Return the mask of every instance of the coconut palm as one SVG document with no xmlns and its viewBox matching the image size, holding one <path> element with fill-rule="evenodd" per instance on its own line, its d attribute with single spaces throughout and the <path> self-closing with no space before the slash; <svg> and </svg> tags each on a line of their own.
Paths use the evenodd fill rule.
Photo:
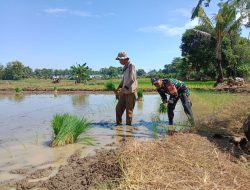
<svg viewBox="0 0 250 190">
<path fill-rule="evenodd" d="M 212 29 L 215 34 L 216 46 L 216 57 L 218 69 L 218 76 L 216 84 L 223 82 L 223 78 L 222 57 L 222 49 L 221 47 L 224 36 L 229 35 L 230 35 L 231 32 L 239 30 L 242 23 L 242 20 L 246 18 L 246 14 L 237 14 L 241 12 L 239 11 L 241 10 L 236 7 L 236 1 L 238 0 L 222 2 L 219 5 L 219 9 L 217 14 L 211 19 L 207 16 L 202 6 L 202 2 L 205 0 L 199 0 L 197 7 L 194 10 L 192 15 L 192 19 L 196 17 L 198 17 L 199 18 L 201 23 L 206 25 Z M 195 30 L 198 34 L 205 37 L 209 39 L 213 36 L 213 35 L 203 31 Z M 205 1 L 208 3 L 211 1 L 209 0 Z"/>
<path fill-rule="evenodd" d="M 250 1 L 248 0 L 229 0 L 226 2 L 230 2 L 231 3 L 240 10 L 240 13 L 242 16 L 247 18 L 247 22 L 246 22 L 243 24 L 247 27 L 250 27 L 250 10 L 249 12 L 250 6 Z M 204 2 L 205 7 L 208 7 L 211 0 L 199 0 L 197 5 L 194 9 L 192 15 L 192 19 L 198 16 L 199 9 L 203 2 Z"/>
</svg>

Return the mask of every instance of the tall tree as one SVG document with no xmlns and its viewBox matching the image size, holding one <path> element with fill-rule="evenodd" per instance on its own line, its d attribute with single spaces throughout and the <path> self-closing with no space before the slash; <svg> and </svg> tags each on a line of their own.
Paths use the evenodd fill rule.
<svg viewBox="0 0 250 190">
<path fill-rule="evenodd" d="M 3 79 L 8 80 L 19 80 L 25 78 L 25 66 L 19 61 L 15 61 L 11 62 L 7 63 L 7 64 L 4 70 L 4 74 Z"/>
<path fill-rule="evenodd" d="M 205 39 L 201 36 L 196 34 L 195 30 L 199 30 L 205 31 L 211 33 L 213 32 L 207 28 L 206 27 L 201 25 L 196 27 L 194 31 L 193 29 L 186 30 L 184 34 L 182 36 L 182 42 L 180 47 L 182 51 L 182 56 L 186 57 L 185 58 L 185 61 L 190 65 L 193 72 L 196 76 L 195 77 L 196 80 L 201 80 L 204 78 L 210 78 L 214 79 L 214 78 L 216 74 L 215 66 L 214 66 L 216 61 L 214 53 L 215 51 L 215 40 L 209 40 Z"/>
<path fill-rule="evenodd" d="M 4 67 L 1 63 L 0 65 L 0 80 L 3 79 L 4 73 Z"/>
<path fill-rule="evenodd" d="M 223 75 L 222 60 L 222 43 L 223 39 L 226 35 L 230 34 L 231 31 L 234 31 L 239 30 L 242 23 L 242 20 L 246 18 L 247 17 L 240 15 L 237 19 L 237 16 L 239 12 L 236 6 L 235 7 L 235 2 L 227 1 L 224 4 L 223 2 L 219 4 L 219 9 L 217 14 L 215 15 L 213 20 L 208 18 L 202 6 L 201 7 L 202 0 L 200 0 L 197 7 L 194 10 L 192 15 L 192 19 L 196 17 L 198 17 L 203 24 L 208 26 L 209 27 L 214 30 L 216 42 L 216 56 L 218 71 L 218 75 L 216 84 L 223 82 L 224 74 Z M 207 38 L 211 39 L 211 34 L 203 31 L 197 30 L 196 31 L 197 33 Z"/>
<path fill-rule="evenodd" d="M 145 73 L 144 69 L 138 69 L 137 72 L 137 76 L 142 76 L 146 75 L 146 71 Z"/>
</svg>

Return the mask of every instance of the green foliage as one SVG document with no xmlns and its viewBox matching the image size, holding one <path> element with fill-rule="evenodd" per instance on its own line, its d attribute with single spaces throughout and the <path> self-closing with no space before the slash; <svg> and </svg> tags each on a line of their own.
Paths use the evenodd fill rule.
<svg viewBox="0 0 250 190">
<path fill-rule="evenodd" d="M 241 26 L 244 15 L 241 15 L 237 6 L 229 0 L 229 1 L 219 3 L 219 9 L 217 13 L 214 17 L 214 19 L 209 19 L 201 5 L 200 0 L 198 4 L 198 6 L 194 9 L 197 10 L 198 8 L 198 12 L 194 11 L 195 12 L 192 16 L 193 19 L 195 16 L 199 17 L 200 21 L 205 25 L 210 27 L 213 31 L 215 35 L 214 36 L 216 40 L 216 48 L 215 55 L 217 63 L 217 68 L 218 68 L 217 72 L 218 76 L 217 78 L 217 82 L 223 82 L 223 75 L 224 77 L 222 62 L 222 43 L 225 36 L 231 36 L 232 33 L 234 33 L 238 32 Z M 197 34 L 199 34 L 205 38 L 203 39 L 207 39 L 213 37 L 211 33 L 203 32 L 205 31 L 196 30 Z"/>
<path fill-rule="evenodd" d="M 114 91 L 116 89 L 115 85 L 113 81 L 107 81 L 109 82 L 105 83 L 105 89 L 110 91 Z"/>
<path fill-rule="evenodd" d="M 76 83 L 81 83 L 82 81 L 85 82 L 89 79 L 89 67 L 85 65 L 87 65 L 87 63 L 85 63 L 81 65 L 79 64 L 71 66 L 71 70 L 70 71 L 72 76 L 76 81 Z"/>
<path fill-rule="evenodd" d="M 143 89 L 139 89 L 137 92 L 138 100 L 142 100 L 143 96 Z"/>
<path fill-rule="evenodd" d="M 137 71 L 137 75 L 138 77 L 146 75 L 146 71 L 145 73 L 144 69 L 138 69 Z"/>
<path fill-rule="evenodd" d="M 29 78 L 31 75 L 32 71 L 29 67 L 25 67 L 20 61 L 15 61 L 7 63 L 7 65 L 4 70 L 2 79 L 7 80 L 18 80 L 26 78 Z"/>
<path fill-rule="evenodd" d="M 1 63 L 0 65 L 0 80 L 3 79 L 4 73 L 4 67 Z"/>
<path fill-rule="evenodd" d="M 16 93 L 22 93 L 23 92 L 22 88 L 18 87 L 16 87 L 15 90 Z"/>
<path fill-rule="evenodd" d="M 122 72 L 122 67 L 115 67 L 111 66 L 108 68 L 102 68 L 101 67 L 100 72 L 104 77 L 105 79 L 118 78 L 120 74 L 121 76 Z"/>
<path fill-rule="evenodd" d="M 168 109 L 166 104 L 165 103 L 161 103 L 158 110 L 159 113 L 167 113 Z"/>
<path fill-rule="evenodd" d="M 196 80 L 201 80 L 209 78 L 210 79 L 214 79 L 216 76 L 216 71 L 215 46 L 215 42 L 213 39 L 211 40 L 204 39 L 202 36 L 198 35 L 197 34 L 193 29 L 190 29 L 185 32 L 182 37 L 182 43 L 180 47 L 182 51 L 182 55 L 186 58 L 181 61 L 184 63 L 179 63 L 178 71 L 182 74 L 179 74 L 185 77 L 184 79 L 188 79 L 189 77 Z M 208 32 L 212 32 L 209 28 L 204 25 L 203 26 L 199 26 L 194 29 L 199 30 L 200 30 Z M 194 74 L 192 77 L 192 72 L 194 72 Z"/>
<path fill-rule="evenodd" d="M 59 115 L 61 114 L 56 114 L 53 118 L 51 125 L 53 129 L 54 135 L 53 141 L 52 141 L 51 145 L 52 147 L 57 146 L 63 146 L 63 145 L 75 143 L 79 135 L 86 131 L 90 126 L 90 125 L 85 119 L 81 119 L 76 116 L 71 115 L 67 114 Z"/>
</svg>

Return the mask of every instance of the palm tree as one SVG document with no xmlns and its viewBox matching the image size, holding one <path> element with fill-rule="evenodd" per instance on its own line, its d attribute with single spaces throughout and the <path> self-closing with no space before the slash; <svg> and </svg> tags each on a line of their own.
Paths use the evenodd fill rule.
<svg viewBox="0 0 250 190">
<path fill-rule="evenodd" d="M 247 18 L 247 22 L 244 24 L 246 27 L 250 27 L 250 1 L 248 0 L 228 0 L 226 1 L 231 3 L 240 10 L 240 13 L 242 16 Z M 211 1 L 212 0 L 199 0 L 197 5 L 194 9 L 191 17 L 192 19 L 198 16 L 199 9 L 202 5 L 203 1 L 205 1 L 204 5 L 206 6 L 204 7 L 208 7 Z"/>
<path fill-rule="evenodd" d="M 216 47 L 216 58 L 218 69 L 218 76 L 216 84 L 223 82 L 223 77 L 224 77 L 223 73 L 222 62 L 222 49 L 221 47 L 224 36 L 229 35 L 232 31 L 236 31 L 239 30 L 241 25 L 242 25 L 242 20 L 247 17 L 246 16 L 245 14 L 237 14 L 240 13 L 240 9 L 238 9 L 236 5 L 236 1 L 238 2 L 239 0 L 230 1 L 230 0 L 220 3 L 219 6 L 220 7 L 217 14 L 212 18 L 214 19 L 209 19 L 204 10 L 202 6 L 202 3 L 204 0 L 199 0 L 198 4 L 196 8 L 194 8 L 193 13 L 191 18 L 193 19 L 196 17 L 200 18 L 201 23 L 206 25 L 212 29 L 213 29 L 214 33 L 215 33 Z M 211 38 L 212 34 L 207 33 L 207 32 L 195 30 L 198 34 L 207 38 Z M 211 0 L 206 0 L 208 4 Z"/>
<path fill-rule="evenodd" d="M 85 63 L 81 65 L 80 64 L 76 64 L 76 67 L 75 65 L 71 66 L 71 73 L 72 75 L 76 81 L 76 83 L 81 83 L 82 80 L 85 81 L 87 80 L 89 76 L 88 73 L 89 67 L 85 65 L 88 63 Z"/>
</svg>

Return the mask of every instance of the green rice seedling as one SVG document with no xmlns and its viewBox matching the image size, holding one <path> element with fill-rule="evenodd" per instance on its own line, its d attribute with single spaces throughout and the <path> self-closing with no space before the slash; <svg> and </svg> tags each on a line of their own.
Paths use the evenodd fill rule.
<svg viewBox="0 0 250 190">
<path fill-rule="evenodd" d="M 61 115 L 57 114 L 58 115 L 55 115 L 52 121 L 52 126 L 54 133 L 54 137 L 51 145 L 52 147 L 57 146 L 63 146 L 63 145 L 75 143 L 79 135 L 87 130 L 90 126 L 90 125 L 85 119 L 81 119 L 76 116 L 65 114 Z"/>
<path fill-rule="evenodd" d="M 115 89 L 115 85 L 113 81 L 107 81 L 109 82 L 105 83 L 105 89 L 111 91 L 115 91 L 116 87 Z"/>
<path fill-rule="evenodd" d="M 137 97 L 138 95 L 137 99 L 138 101 L 142 101 L 143 99 L 143 89 L 139 89 L 137 93 Z"/>
<path fill-rule="evenodd" d="M 163 119 L 162 121 L 159 115 L 154 115 L 151 117 L 152 123 L 152 135 L 154 139 L 156 139 L 160 136 L 159 135 L 165 134 L 166 132 L 165 126 L 165 122 Z"/>
<path fill-rule="evenodd" d="M 19 94 L 17 93 L 22 93 L 23 92 L 22 88 L 16 87 L 15 90 L 16 93 Z"/>
<path fill-rule="evenodd" d="M 96 143 L 96 139 L 93 137 L 84 137 L 80 139 L 78 139 L 86 145 L 95 146 L 96 145 L 95 141 Z"/>
<path fill-rule="evenodd" d="M 53 86 L 55 87 L 53 88 L 56 93 L 58 91 L 58 87 L 57 86 Z"/>
<path fill-rule="evenodd" d="M 166 104 L 165 103 L 161 103 L 159 107 L 158 112 L 161 114 L 167 113 L 168 109 Z"/>
</svg>

